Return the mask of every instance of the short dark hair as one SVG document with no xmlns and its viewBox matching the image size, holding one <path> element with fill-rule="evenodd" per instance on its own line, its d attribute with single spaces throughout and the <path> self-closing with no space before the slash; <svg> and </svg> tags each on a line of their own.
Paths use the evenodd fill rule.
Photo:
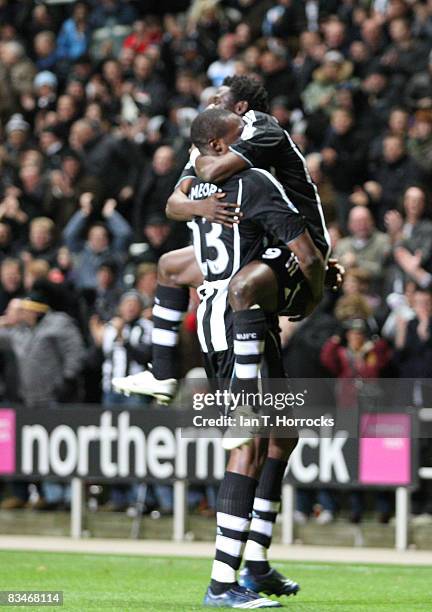
<svg viewBox="0 0 432 612">
<path fill-rule="evenodd" d="M 269 111 L 269 102 L 267 92 L 258 79 L 246 76 L 232 76 L 224 78 L 223 85 L 229 87 L 235 104 L 240 101 L 245 101 L 249 104 L 249 109 L 261 112 L 268 113 Z"/>
<path fill-rule="evenodd" d="M 191 142 L 201 151 L 205 151 L 208 147 L 208 141 L 212 138 L 222 138 L 226 135 L 228 126 L 228 119 L 234 114 L 229 111 L 219 108 L 211 108 L 204 111 L 197 116 L 192 123 L 191 128 Z"/>
</svg>

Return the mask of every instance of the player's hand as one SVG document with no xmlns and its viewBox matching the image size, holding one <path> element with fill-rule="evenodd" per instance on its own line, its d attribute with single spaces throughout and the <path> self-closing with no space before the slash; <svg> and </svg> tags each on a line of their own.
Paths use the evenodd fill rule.
<svg viewBox="0 0 432 612">
<path fill-rule="evenodd" d="M 329 259 L 328 264 L 326 271 L 325 278 L 325 286 L 336 292 L 342 287 L 344 279 L 345 271 L 344 267 L 339 263 L 337 259 Z"/>
<path fill-rule="evenodd" d="M 230 228 L 239 223 L 242 213 L 238 212 L 238 205 L 234 203 L 224 202 L 220 201 L 227 195 L 224 193 L 218 193 L 201 201 L 202 211 L 202 217 L 206 218 L 209 222 L 222 224 L 224 226 Z"/>
</svg>

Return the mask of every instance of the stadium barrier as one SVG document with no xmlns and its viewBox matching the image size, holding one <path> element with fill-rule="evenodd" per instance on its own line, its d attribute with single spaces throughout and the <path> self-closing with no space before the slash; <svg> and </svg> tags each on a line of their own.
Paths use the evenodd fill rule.
<svg viewBox="0 0 432 612">
<path fill-rule="evenodd" d="M 33 410 L 19 406 L 0 407 L 0 479 L 38 481 L 47 479 L 71 482 L 71 514 L 70 533 L 73 538 L 82 538 L 84 513 L 84 484 L 94 482 L 102 483 L 153 482 L 173 483 L 173 540 L 184 540 L 187 515 L 186 503 L 188 484 L 216 483 L 222 479 L 227 457 L 213 428 L 204 429 L 199 436 L 190 437 L 187 418 L 180 409 L 144 407 L 123 409 L 119 407 L 108 408 L 92 405 L 69 405 L 41 410 Z M 347 430 L 336 427 L 324 434 L 308 428 L 300 429 L 299 443 L 292 457 L 283 488 L 282 541 L 286 544 L 293 543 L 295 487 L 358 488 L 386 488 L 396 493 L 396 549 L 403 550 L 408 547 L 408 529 L 410 493 L 417 485 L 418 477 L 432 478 L 432 468 L 418 467 L 417 415 L 423 420 L 432 422 L 432 408 L 419 411 L 410 410 L 388 413 L 362 413 L 359 419 L 364 433 L 363 437 L 349 436 Z"/>
</svg>

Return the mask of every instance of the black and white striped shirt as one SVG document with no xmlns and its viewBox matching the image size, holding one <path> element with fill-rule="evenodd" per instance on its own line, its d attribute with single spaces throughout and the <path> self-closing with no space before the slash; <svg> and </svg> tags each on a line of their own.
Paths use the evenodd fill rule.
<svg viewBox="0 0 432 612">
<path fill-rule="evenodd" d="M 243 213 L 241 223 L 230 228 L 197 217 L 188 224 L 192 231 L 195 253 L 206 281 L 198 290 L 201 300 L 198 310 L 198 334 L 202 350 L 208 352 L 227 350 L 230 340 L 229 308 L 227 303 L 228 287 L 230 281 L 237 271 L 258 256 L 265 246 L 265 241 L 269 239 L 278 243 L 288 244 L 305 231 L 305 222 L 276 179 L 267 171 L 255 168 L 230 177 L 220 188 L 226 193 L 226 201 L 238 203 L 238 210 Z M 216 192 L 218 187 L 195 178 L 189 193 L 190 199 L 203 199 Z"/>
</svg>

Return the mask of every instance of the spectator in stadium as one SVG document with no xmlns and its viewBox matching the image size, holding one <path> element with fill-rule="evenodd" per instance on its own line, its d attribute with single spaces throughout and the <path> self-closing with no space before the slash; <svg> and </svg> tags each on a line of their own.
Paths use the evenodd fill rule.
<svg viewBox="0 0 432 612">
<path fill-rule="evenodd" d="M 299 81 L 300 90 L 302 93 L 309 82 L 314 71 L 320 64 L 326 51 L 326 47 L 322 41 L 320 35 L 317 31 L 304 31 L 300 33 L 299 42 L 299 50 L 294 59 L 294 63 Z"/>
<path fill-rule="evenodd" d="M 157 263 L 160 257 L 165 253 L 186 244 L 184 232 L 178 232 L 174 231 L 175 226 L 180 230 L 179 224 L 173 224 L 167 220 L 165 216 L 155 215 L 148 218 L 143 231 L 145 240 L 148 246 L 145 256 L 145 261 L 153 263 Z"/>
<path fill-rule="evenodd" d="M 324 42 L 329 49 L 339 51 L 343 54 L 346 55 L 348 51 L 347 38 L 347 29 L 345 23 L 337 17 L 331 16 L 323 25 Z"/>
<path fill-rule="evenodd" d="M 432 51 L 430 51 L 428 59 L 428 65 L 426 70 L 422 72 L 416 72 L 409 81 L 405 89 L 405 99 L 406 103 L 411 110 L 429 109 L 432 108 L 432 81 L 431 77 L 432 71 Z"/>
<path fill-rule="evenodd" d="M 135 274 L 135 288 L 141 296 L 145 309 L 150 308 L 153 304 L 156 291 L 157 279 L 157 266 L 152 263 L 142 263 L 137 268 Z"/>
<path fill-rule="evenodd" d="M 136 20 L 133 25 L 133 32 L 123 40 L 123 47 L 127 49 L 132 49 L 136 53 L 145 53 L 151 45 L 159 44 L 161 39 L 161 33 L 160 26 L 157 19 L 149 17 L 150 18 Z"/>
<path fill-rule="evenodd" d="M 148 319 L 142 318 L 143 302 L 140 295 L 135 291 L 128 291 L 122 295 L 119 303 L 117 316 L 113 317 L 109 323 L 105 324 L 95 316 L 91 319 L 91 330 L 94 342 L 100 347 L 103 355 L 103 401 L 103 405 L 108 407 L 120 404 L 138 408 L 147 402 L 145 397 L 126 397 L 113 391 L 111 384 L 112 376 L 123 376 L 141 371 L 143 366 L 147 364 L 151 356 L 151 336 L 153 325 Z M 111 488 L 109 500 L 101 509 L 105 511 L 122 511 L 135 501 L 136 493 L 136 487 L 125 485 L 116 485 Z"/>
<path fill-rule="evenodd" d="M 135 58 L 133 65 L 133 74 L 134 96 L 143 106 L 150 115 L 165 114 L 167 97 L 167 90 L 165 85 L 161 79 L 156 74 L 154 62 L 148 55 L 144 55 L 138 54 Z"/>
<path fill-rule="evenodd" d="M 389 294 L 386 299 L 386 302 L 389 309 L 388 315 L 382 327 L 381 332 L 382 336 L 387 340 L 394 343 L 399 319 L 408 322 L 415 318 L 415 312 L 413 308 L 414 297 L 416 289 L 416 284 L 412 281 L 408 281 L 405 284 L 404 294 L 394 292 Z"/>
<path fill-rule="evenodd" d="M 391 354 L 389 346 L 383 338 L 371 338 L 367 323 L 364 319 L 351 319 L 344 323 L 344 336 L 334 335 L 323 346 L 321 352 L 321 360 L 325 368 L 334 376 L 340 379 L 340 384 L 336 385 L 336 402 L 338 407 L 347 409 L 356 410 L 360 407 L 361 395 L 364 391 L 354 382 L 359 379 L 372 379 L 372 386 L 375 379 L 380 378 L 390 362 Z M 355 491 L 350 493 L 351 511 L 351 522 L 356 523 L 361 522 L 364 509 L 363 493 Z M 376 506 L 380 522 L 385 523 L 389 522 L 391 506 L 388 493 L 381 493 L 376 494 Z"/>
<path fill-rule="evenodd" d="M 430 49 L 424 41 L 414 39 L 408 19 L 400 18 L 402 19 L 393 19 L 389 25 L 389 32 L 392 43 L 388 47 L 380 60 L 381 64 L 398 73 L 405 77 L 409 77 L 415 72 L 425 70 L 427 66 L 428 54 Z"/>
<path fill-rule="evenodd" d="M 82 2 L 76 2 L 73 7 L 72 17 L 64 21 L 57 37 L 57 55 L 59 59 L 73 61 L 84 55 L 88 50 L 90 35 L 90 26 L 88 22 L 88 7 L 86 3 Z"/>
<path fill-rule="evenodd" d="M 97 270 L 95 294 L 92 300 L 92 304 L 91 311 L 104 323 L 110 321 L 114 316 L 116 312 L 122 292 L 118 277 L 119 275 L 119 266 L 115 260 L 106 259 L 102 261 Z"/>
<path fill-rule="evenodd" d="M 364 137 L 355 129 L 354 118 L 351 111 L 343 109 L 335 109 L 331 115 L 330 130 L 324 142 L 321 152 L 323 169 L 331 181 L 336 191 L 339 222 L 344 228 L 348 214 L 348 197 L 355 186 L 361 184 L 365 177 L 364 171 L 365 167 L 367 144 Z"/>
<path fill-rule="evenodd" d="M 335 192 L 332 183 L 328 177 L 323 171 L 322 162 L 322 155 L 319 153 L 312 153 L 306 156 L 306 162 L 310 175 L 318 190 L 323 208 L 325 218 L 328 225 L 334 221 L 335 221 L 337 209 L 335 205 Z"/>
<path fill-rule="evenodd" d="M 390 110 L 393 107 L 400 101 L 400 87 L 393 83 L 389 77 L 388 71 L 384 67 L 373 64 L 370 68 L 361 82 L 361 98 L 362 104 L 359 110 L 359 121 L 370 133 L 373 138 L 378 134 L 382 132 L 382 126 L 386 124 Z"/>
<path fill-rule="evenodd" d="M 218 47 L 218 59 L 210 65 L 207 71 L 207 75 L 213 86 L 218 87 L 220 86 L 225 78 L 234 75 L 235 62 L 234 59 L 237 51 L 236 42 L 236 38 L 234 34 L 226 34 L 219 40 Z"/>
<path fill-rule="evenodd" d="M 48 31 L 42 31 L 37 34 L 34 40 L 35 64 L 38 71 L 55 71 L 58 58 L 56 47 L 56 40 L 55 35 L 52 31 L 46 30 Z"/>
<path fill-rule="evenodd" d="M 176 163 L 175 152 L 171 146 L 162 146 L 155 150 L 151 165 L 146 172 L 144 172 L 137 189 L 134 213 L 134 220 L 133 225 L 135 229 L 136 238 L 142 237 L 142 229 L 146 223 L 146 220 L 152 217 L 163 217 L 165 213 L 166 202 L 171 194 L 178 178 L 178 168 Z"/>
<path fill-rule="evenodd" d="M 20 393 L 22 400 L 27 406 L 45 408 L 65 400 L 72 401 L 74 396 L 79 398 L 79 375 L 82 369 L 84 354 L 83 342 L 78 330 L 70 317 L 64 313 L 52 311 L 49 304 L 49 297 L 41 292 L 34 291 L 21 301 L 18 321 L 7 316 L 2 319 L 0 326 L 0 347 L 11 347 L 17 360 L 20 379 Z"/>
<path fill-rule="evenodd" d="M 129 3 L 122 2 L 119 0 L 101 0 L 92 11 L 90 21 L 92 28 L 102 28 L 108 24 L 113 25 L 128 25 L 132 24 L 136 16 L 134 7 Z"/>
<path fill-rule="evenodd" d="M 396 107 L 391 110 L 388 119 L 387 128 L 384 133 L 381 133 L 374 138 L 370 146 L 368 155 L 370 163 L 377 162 L 383 154 L 383 139 L 387 136 L 391 135 L 402 138 L 406 143 L 408 135 L 409 120 L 410 118 L 408 111 L 405 109 L 400 107 Z"/>
<path fill-rule="evenodd" d="M 151 334 L 153 326 L 149 320 L 142 318 L 143 302 L 138 292 L 133 290 L 125 292 L 121 297 L 118 306 L 118 314 L 106 325 L 96 318 L 92 319 L 92 332 L 94 341 L 101 347 L 104 359 L 103 368 L 103 404 L 108 405 L 126 403 L 133 404 L 142 403 L 143 398 L 128 398 L 113 391 L 111 385 L 111 379 L 116 376 L 123 376 L 141 371 L 143 366 L 148 363 L 151 353 Z"/>
<path fill-rule="evenodd" d="M 45 212 L 54 222 L 58 230 L 62 230 L 78 207 L 80 198 L 85 193 L 92 193 L 94 203 L 96 208 L 100 207 L 102 192 L 102 183 L 97 177 L 86 174 L 83 164 L 79 155 L 70 149 L 66 149 L 62 151 L 60 169 L 51 171 L 49 175 L 49 182 L 46 189 L 44 201 L 44 208 Z"/>
<path fill-rule="evenodd" d="M 403 200 L 403 205 L 405 220 L 397 210 L 392 210 L 387 213 L 385 219 L 387 227 L 387 232 L 393 242 L 393 254 L 396 268 L 391 268 L 387 273 L 388 278 L 392 280 L 393 284 L 399 279 L 399 283 L 408 280 L 414 280 L 422 287 L 429 287 L 431 283 L 430 271 L 432 273 L 432 220 L 425 218 L 426 204 L 426 194 L 422 188 L 413 186 L 408 188 L 405 192 Z"/>
<path fill-rule="evenodd" d="M 3 42 L 0 48 L 0 116 L 3 118 L 7 117 L 12 113 L 18 111 L 18 103 L 21 96 L 27 94 L 31 94 L 33 86 L 33 81 L 36 71 L 34 65 L 26 55 L 24 46 L 16 41 Z"/>
<path fill-rule="evenodd" d="M 335 255 L 340 259 L 344 266 L 348 268 L 357 266 L 366 269 L 369 273 L 377 288 L 382 279 L 384 267 L 391 250 L 389 237 L 376 229 L 371 212 L 365 206 L 355 206 L 350 212 L 348 219 L 349 236 L 338 241 L 335 250 Z"/>
<path fill-rule="evenodd" d="M 371 58 L 374 59 L 380 56 L 384 49 L 386 41 L 385 35 L 384 35 L 382 23 L 376 18 L 371 17 L 365 19 L 361 25 L 360 32 L 361 40 L 365 45 Z"/>
<path fill-rule="evenodd" d="M 362 319 L 368 322 L 369 329 L 377 329 L 376 323 L 373 317 L 373 312 L 370 306 L 364 296 L 358 293 L 350 295 L 343 295 L 335 302 L 333 313 L 334 320 L 338 323 L 338 331 L 340 331 L 340 327 L 347 321 L 355 319 Z"/>
<path fill-rule="evenodd" d="M 432 104 L 430 110 L 420 110 L 415 113 L 415 121 L 410 131 L 407 149 L 409 154 L 424 173 L 425 177 L 432 178 Z"/>
<path fill-rule="evenodd" d="M 39 147 L 44 156 L 44 164 L 43 168 L 45 172 L 60 168 L 61 162 L 61 157 L 64 149 L 63 142 L 59 136 L 54 126 L 50 127 L 46 127 L 41 130 L 39 136 Z"/>
<path fill-rule="evenodd" d="M 110 134 L 103 134 L 89 119 L 82 119 L 75 122 L 72 126 L 69 141 L 71 148 L 81 157 L 84 167 L 89 175 L 95 177 L 101 182 L 104 196 L 109 197 L 122 197 L 122 191 L 128 187 L 128 193 L 132 188 L 132 194 L 138 175 L 137 154 L 135 149 L 131 143 L 123 139 L 119 139 Z"/>
<path fill-rule="evenodd" d="M 79 399 L 80 392 L 79 377 L 82 369 L 84 354 L 84 346 L 80 334 L 73 321 L 67 314 L 50 310 L 50 296 L 45 292 L 33 290 L 26 298 L 19 301 L 15 310 L 8 309 L 6 315 L 0 319 L 0 349 L 12 351 L 16 361 L 19 383 L 19 398 L 26 405 L 33 408 L 44 409 L 63 401 L 72 401 Z M 67 489 L 57 483 L 45 480 L 42 484 L 42 496 L 34 507 L 38 509 L 55 508 L 68 497 Z M 3 500 L 3 507 L 10 509 L 21 507 L 26 503 L 28 494 L 26 485 L 22 483 L 12 483 L 12 498 Z"/>
<path fill-rule="evenodd" d="M 50 271 L 50 267 L 48 261 L 44 259 L 31 259 L 25 263 L 24 270 L 24 285 L 26 292 L 31 291 L 34 285 L 38 280 L 47 279 Z"/>
<path fill-rule="evenodd" d="M 303 103 L 305 110 L 309 113 L 313 113 L 320 110 L 326 113 L 330 113 L 334 108 L 334 98 L 337 87 L 339 83 L 349 81 L 353 68 L 351 63 L 345 60 L 343 55 L 337 51 L 328 51 L 324 56 L 320 67 L 313 71 L 312 80 L 303 91 L 302 96 Z"/>
<path fill-rule="evenodd" d="M 59 96 L 57 100 L 56 112 L 54 124 L 58 133 L 62 139 L 66 142 L 69 137 L 71 128 L 79 112 L 79 106 L 75 98 L 70 95 L 65 94 Z M 71 144 L 72 149 L 75 146 Z"/>
<path fill-rule="evenodd" d="M 422 179 L 422 174 L 418 166 L 414 161 L 407 153 L 404 141 L 400 136 L 389 135 L 383 139 L 383 153 L 381 158 L 377 162 L 374 168 L 371 168 L 370 172 L 372 180 L 365 185 L 365 189 L 371 194 L 372 204 L 375 208 L 375 216 L 378 220 L 378 224 L 382 226 L 383 219 L 386 212 L 394 207 L 401 197 L 404 191 L 408 186 L 420 183 Z"/>
<path fill-rule="evenodd" d="M 28 144 L 30 126 L 28 122 L 26 122 L 21 114 L 17 113 L 12 115 L 6 124 L 6 132 L 7 138 L 6 147 L 7 159 L 9 163 L 16 167 L 18 166 L 18 160 L 20 155 Z"/>
<path fill-rule="evenodd" d="M 346 271 L 342 288 L 343 295 L 347 296 L 354 295 L 354 296 L 358 295 L 363 296 L 372 310 L 375 311 L 380 303 L 380 299 L 371 289 L 371 276 L 367 269 L 359 267 L 350 267 Z"/>
<path fill-rule="evenodd" d="M 19 170 L 19 177 L 18 186 L 21 192 L 16 194 L 19 199 L 20 206 L 29 219 L 35 217 L 42 208 L 45 186 L 45 181 L 42 172 L 42 157 L 37 151 L 34 160 L 30 158 L 26 161 L 23 155 L 21 166 Z"/>
<path fill-rule="evenodd" d="M 21 255 L 22 259 L 26 261 L 33 259 L 44 259 L 52 265 L 57 257 L 57 248 L 55 244 L 55 225 L 53 221 L 46 217 L 37 217 L 32 220 L 29 225 L 29 240 L 28 244 L 24 246 Z"/>
<path fill-rule="evenodd" d="M 13 243 L 13 239 L 11 230 L 11 226 L 5 221 L 0 221 L 0 265 L 3 260 L 9 257 L 14 257 L 17 253 Z"/>
<path fill-rule="evenodd" d="M 102 261 L 109 257 L 119 262 L 120 265 L 124 263 L 131 236 L 131 229 L 129 225 L 116 210 L 116 200 L 110 199 L 104 203 L 102 210 L 103 223 L 95 223 L 91 224 L 87 234 L 87 241 L 82 237 L 93 209 L 93 195 L 85 192 L 80 199 L 80 208 L 70 220 L 64 230 L 63 235 L 65 243 L 76 258 L 75 275 L 77 288 L 94 288 L 96 284 L 96 275 L 98 267 Z"/>
<path fill-rule="evenodd" d="M 300 106 L 300 101 L 296 77 L 290 66 L 286 55 L 282 52 L 277 53 L 269 50 L 261 55 L 260 61 L 260 65 L 263 78 L 263 84 L 268 93 L 269 100 L 271 101 L 277 96 L 283 94 L 288 98 L 288 106 L 291 110 Z"/>
<path fill-rule="evenodd" d="M 29 18 L 28 23 L 25 24 L 27 33 L 31 41 L 39 31 L 53 30 L 55 27 L 54 21 L 53 17 L 48 9 L 47 5 L 43 4 L 39 4 L 34 7 Z"/>
<path fill-rule="evenodd" d="M 399 376 L 403 378 L 430 378 L 432 374 L 432 296 L 430 290 L 417 289 L 414 294 L 412 301 L 412 306 L 415 314 L 415 318 L 409 319 L 399 316 L 396 322 L 396 334 L 395 338 L 396 356 L 396 360 Z"/>
<path fill-rule="evenodd" d="M 34 80 L 34 96 L 30 97 L 24 98 L 24 106 L 27 108 L 28 112 L 32 112 L 41 110 L 46 111 L 55 109 L 57 94 L 58 80 L 55 74 L 47 70 L 38 73 Z"/>
<path fill-rule="evenodd" d="M 23 283 L 21 263 L 18 259 L 10 258 L 5 258 L 2 262 L 0 268 L 0 315 L 4 314 L 10 301 L 13 299 L 23 296 Z"/>
<path fill-rule="evenodd" d="M 342 338 L 336 335 L 331 337 L 324 345 L 321 352 L 321 361 L 328 371 L 338 378 L 353 379 L 357 377 L 364 378 L 379 378 L 382 372 L 389 362 L 391 356 L 388 344 L 383 339 L 370 339 L 370 333 L 366 321 L 362 319 L 352 319 L 344 322 L 345 336 L 345 343 L 342 343 Z M 341 393 L 339 406 L 352 406 L 351 398 Z"/>
</svg>

